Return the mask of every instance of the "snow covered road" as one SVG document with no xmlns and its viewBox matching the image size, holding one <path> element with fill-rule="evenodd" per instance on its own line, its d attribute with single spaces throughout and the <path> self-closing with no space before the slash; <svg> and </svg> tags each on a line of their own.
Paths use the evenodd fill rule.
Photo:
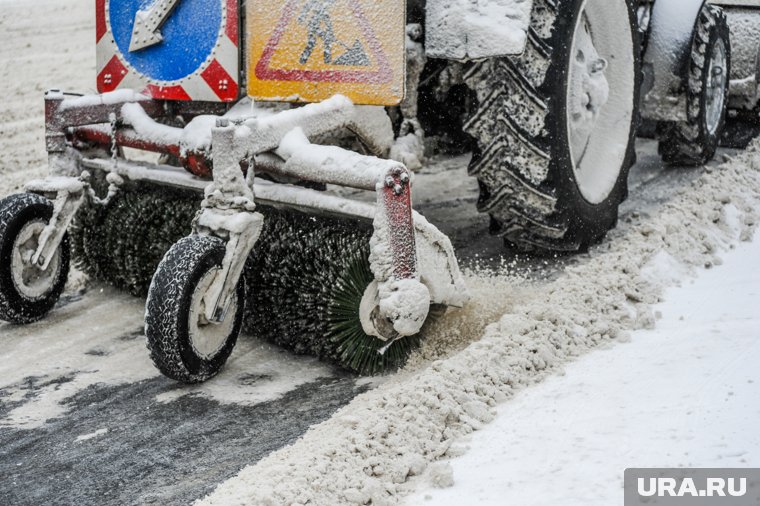
<svg viewBox="0 0 760 506">
<path fill-rule="evenodd" d="M 240 467 L 294 441 L 312 424 L 325 419 L 365 388 L 355 378 L 306 358 L 300 358 L 265 344 L 243 339 L 223 377 L 203 387 L 183 387 L 159 375 L 147 355 L 142 326 L 143 301 L 106 288 L 93 290 L 56 310 L 49 320 L 21 328 L 0 324 L 3 346 L 0 355 L 0 500 L 1 504 L 147 504 L 184 504 L 211 491 L 215 484 L 233 475 Z"/>
<path fill-rule="evenodd" d="M 86 504 L 154 501 L 163 504 L 182 504 L 205 495 L 246 466 L 295 441 L 313 425 L 327 419 L 357 395 L 384 380 L 366 382 L 319 363 L 249 339 L 242 338 L 223 374 L 202 386 L 184 387 L 160 376 L 147 357 L 142 330 L 143 301 L 95 284 L 80 296 L 73 292 L 47 320 L 23 328 L 0 323 L 3 345 L 0 360 L 0 473 L 10 478 L 0 483 L 0 496 L 12 498 L 15 504 L 32 504 L 53 500 Z M 475 183 L 465 176 L 467 157 L 440 160 L 426 168 L 419 180 L 419 207 L 451 235 L 461 258 L 471 264 L 484 264 L 528 277 L 522 289 L 514 277 L 469 276 L 471 287 L 477 292 L 474 306 L 446 317 L 430 337 L 424 355 L 413 359 L 408 374 L 427 366 L 434 358 L 445 358 L 481 336 L 486 326 L 516 304 L 523 292 L 534 293 L 550 279 L 555 279 L 566 267 L 585 263 L 587 258 L 540 259 L 510 256 L 497 241 L 484 235 L 488 220 L 475 212 Z M 630 201 L 625 204 L 624 219 L 655 212 L 701 173 L 690 170 L 664 171 L 650 141 L 640 141 L 640 162 L 633 170 Z M 441 188 L 454 173 L 458 186 Z"/>
<path fill-rule="evenodd" d="M 567 365 L 563 373 L 516 395 L 512 401 L 499 407 L 495 422 L 460 443 L 468 452 L 460 458 L 438 464 L 437 475 L 453 472 L 453 488 L 431 488 L 429 475 L 418 481 L 419 490 L 405 501 L 409 505 L 433 504 L 437 506 L 516 504 L 534 506 L 560 503 L 566 505 L 623 504 L 623 472 L 625 468 L 678 467 L 730 468 L 760 467 L 760 401 L 760 260 L 760 236 L 750 244 L 744 244 L 724 256 L 724 265 L 699 273 L 697 280 L 685 280 L 681 287 L 667 290 L 665 302 L 654 307 L 662 316 L 655 329 L 633 332 L 630 343 L 599 350 Z"/>
</svg>

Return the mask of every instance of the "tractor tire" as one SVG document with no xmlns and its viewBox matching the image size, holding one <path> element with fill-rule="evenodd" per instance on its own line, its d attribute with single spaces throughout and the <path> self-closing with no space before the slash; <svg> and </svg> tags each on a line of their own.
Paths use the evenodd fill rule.
<svg viewBox="0 0 760 506">
<path fill-rule="evenodd" d="M 464 130 L 477 141 L 469 171 L 478 178 L 480 189 L 479 210 L 491 214 L 491 233 L 502 236 L 507 244 L 524 251 L 579 251 L 602 239 L 617 222 L 618 207 L 627 195 L 627 176 L 635 158 L 634 146 L 638 103 L 640 58 L 635 0 L 535 0 L 526 49 L 521 56 L 490 59 L 473 65 L 465 74 L 465 82 L 473 92 L 476 104 Z"/>
<path fill-rule="evenodd" d="M 729 93 L 730 59 L 730 33 L 727 18 L 723 10 L 715 5 L 705 4 L 700 13 L 690 58 L 687 91 L 687 120 L 677 122 L 662 122 L 658 127 L 660 141 L 658 151 L 665 162 L 672 165 L 689 166 L 697 166 L 705 164 L 713 158 L 725 126 Z"/>
<path fill-rule="evenodd" d="M 191 384 L 203 382 L 216 375 L 229 357 L 235 345 L 242 326 L 245 303 L 245 285 L 242 279 L 238 283 L 236 295 L 225 320 L 218 324 L 209 323 L 205 320 L 202 301 L 203 296 L 213 278 L 214 271 L 221 266 L 225 251 L 225 243 L 221 239 L 202 236 L 190 236 L 182 239 L 171 248 L 159 265 L 150 287 L 146 303 L 145 328 L 148 349 L 155 365 L 165 376 L 178 381 Z"/>
<path fill-rule="evenodd" d="M 17 324 L 28 324 L 39 320 L 51 310 L 58 300 L 65 286 L 69 271 L 69 235 L 65 235 L 47 269 L 43 271 L 26 260 L 37 248 L 39 235 L 53 215 L 53 205 L 47 198 L 36 194 L 24 193 L 10 196 L 0 201 L 0 319 Z"/>
</svg>

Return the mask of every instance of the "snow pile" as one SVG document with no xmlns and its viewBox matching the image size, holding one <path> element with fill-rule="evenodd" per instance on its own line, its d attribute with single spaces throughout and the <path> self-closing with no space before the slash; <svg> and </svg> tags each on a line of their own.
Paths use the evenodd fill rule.
<svg viewBox="0 0 760 506">
<path fill-rule="evenodd" d="M 459 506 L 463 504 L 572 505 L 603 504 L 623 504 L 623 469 L 640 467 L 755 468 L 760 460 L 760 435 L 756 430 L 760 412 L 760 368 L 760 353 L 758 304 L 760 236 L 749 242 L 726 254 L 726 266 L 698 273 L 698 278 L 679 288 L 668 289 L 665 302 L 656 306 L 659 316 L 656 330 L 635 331 L 631 344 L 589 354 L 567 365 L 563 374 L 517 394 L 514 400 L 497 407 L 498 415 L 493 424 L 458 443 L 467 446 L 467 453 L 449 462 L 433 463 L 417 483 L 420 488 L 405 501 L 409 505 Z M 453 468 L 454 488 L 436 491 L 436 465 L 449 465 Z M 652 260 L 658 270 L 672 264 L 659 253 Z"/>
<path fill-rule="evenodd" d="M 531 294 L 525 292 L 523 302 L 486 329 L 484 337 L 449 359 L 437 361 L 417 374 L 408 370 L 374 391 L 363 394 L 329 420 L 313 428 L 293 445 L 274 453 L 222 485 L 199 504 L 371 504 L 397 504 L 406 492 L 408 478 L 422 473 L 429 462 L 462 452 L 452 442 L 494 420 L 494 407 L 520 389 L 558 370 L 563 362 L 613 340 L 628 340 L 630 330 L 654 326 L 655 317 L 650 306 L 659 301 L 668 278 L 652 279 L 650 259 L 662 267 L 665 253 L 686 267 L 717 265 L 719 251 L 751 236 L 760 206 L 760 142 L 756 141 L 747 151 L 715 170 L 710 169 L 651 219 L 636 217 L 612 234 L 616 236 L 591 252 L 591 258 L 582 265 L 568 268 L 563 276 Z M 419 357 L 411 366 L 424 364 L 426 356 Z"/>
<path fill-rule="evenodd" d="M 454 485 L 453 467 L 448 463 L 444 462 L 440 462 L 431 465 L 428 472 L 431 484 L 436 488 L 448 488 Z"/>
<path fill-rule="evenodd" d="M 526 0 L 428 0 L 426 8 L 426 51 L 429 57 L 450 59 L 462 61 L 502 55 L 520 54 L 525 47 L 532 3 Z"/>
</svg>

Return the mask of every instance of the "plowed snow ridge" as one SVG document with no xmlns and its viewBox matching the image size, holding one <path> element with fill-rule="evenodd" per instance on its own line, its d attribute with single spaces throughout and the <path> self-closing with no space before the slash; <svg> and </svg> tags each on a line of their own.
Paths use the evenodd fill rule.
<svg viewBox="0 0 760 506">
<path fill-rule="evenodd" d="M 463 456 L 435 463 L 420 477 L 414 480 L 417 491 L 406 498 L 404 505 L 457 506 L 468 505 L 573 506 L 624 505 L 624 470 L 628 468 L 667 467 L 686 468 L 751 468 L 760 465 L 760 433 L 756 430 L 760 414 L 760 341 L 759 337 L 760 271 L 760 236 L 724 254 L 725 265 L 713 270 L 698 269 L 698 276 L 666 291 L 665 301 L 656 305 L 657 327 L 632 332 L 632 343 L 593 352 L 565 365 L 565 372 L 517 393 L 511 401 L 497 406 L 496 420 L 466 439 L 467 452 Z M 442 488 L 432 479 L 446 477 L 454 487 Z"/>
<path fill-rule="evenodd" d="M 408 369 L 373 391 L 358 397 L 329 420 L 313 428 L 297 442 L 248 467 L 197 504 L 210 505 L 256 504 L 261 505 L 301 504 L 320 505 L 351 504 L 398 504 L 408 491 L 407 478 L 422 473 L 431 461 L 461 453 L 457 438 L 478 429 L 493 419 L 495 405 L 508 399 L 514 392 L 560 370 L 563 363 L 599 346 L 630 339 L 629 331 L 656 325 L 651 305 L 659 301 L 664 289 L 680 280 L 679 270 L 720 265 L 719 252 L 751 237 L 760 207 L 760 141 L 754 141 L 747 151 L 715 169 L 709 169 L 662 208 L 655 217 L 640 217 L 622 225 L 579 266 L 567 268 L 559 279 L 521 294 L 522 302 L 485 330 L 485 335 L 456 355 L 425 366 L 425 358 L 441 356 L 434 336 Z M 494 308 L 494 291 L 478 290 L 468 310 L 475 317 L 480 303 Z M 467 326 L 469 319 L 455 314 L 447 322 Z M 450 331 L 445 338 L 449 349 L 457 345 Z M 497 283 L 502 289 L 506 279 L 500 278 Z"/>
</svg>

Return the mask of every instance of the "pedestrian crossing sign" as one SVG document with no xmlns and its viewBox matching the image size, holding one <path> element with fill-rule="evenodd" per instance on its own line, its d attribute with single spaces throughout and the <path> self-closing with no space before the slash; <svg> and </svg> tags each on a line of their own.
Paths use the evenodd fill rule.
<svg viewBox="0 0 760 506">
<path fill-rule="evenodd" d="M 357 104 L 378 105 L 397 105 L 403 100 L 405 81 L 405 0 L 278 0 L 270 2 L 247 1 L 248 94 L 256 100 L 269 101 L 318 102 L 337 94 L 343 94 Z"/>
</svg>

